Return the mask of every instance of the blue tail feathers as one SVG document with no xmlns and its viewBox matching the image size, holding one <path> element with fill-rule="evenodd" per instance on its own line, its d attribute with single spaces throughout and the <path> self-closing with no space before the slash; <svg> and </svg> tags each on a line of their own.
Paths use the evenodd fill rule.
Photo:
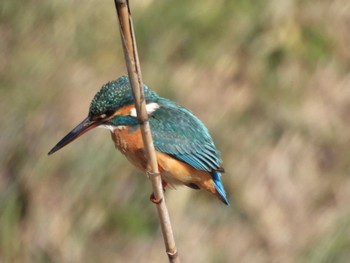
<svg viewBox="0 0 350 263">
<path fill-rule="evenodd" d="M 214 183 L 215 187 L 220 196 L 220 199 L 227 205 L 229 205 L 229 201 L 227 199 L 225 191 L 222 183 L 220 178 L 221 176 L 220 172 L 214 171 L 211 173 Z"/>
</svg>

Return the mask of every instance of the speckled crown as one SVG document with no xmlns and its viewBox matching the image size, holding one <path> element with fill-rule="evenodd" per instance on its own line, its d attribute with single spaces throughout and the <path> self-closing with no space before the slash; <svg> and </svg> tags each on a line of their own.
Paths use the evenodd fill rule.
<svg viewBox="0 0 350 263">
<path fill-rule="evenodd" d="M 95 95 L 90 105 L 89 116 L 96 116 L 100 115 L 109 111 L 115 111 L 120 108 L 127 105 L 134 103 L 134 100 L 128 76 L 122 76 L 116 80 L 111 81 L 102 86 L 101 90 Z M 151 90 L 144 84 L 144 92 L 146 101 L 154 101 L 158 97 L 156 93 Z"/>
</svg>

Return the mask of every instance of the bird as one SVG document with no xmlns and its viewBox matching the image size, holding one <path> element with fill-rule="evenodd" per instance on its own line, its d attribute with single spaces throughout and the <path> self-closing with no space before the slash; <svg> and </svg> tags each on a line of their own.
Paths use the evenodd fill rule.
<svg viewBox="0 0 350 263">
<path fill-rule="evenodd" d="M 152 90 L 145 84 L 143 84 L 146 109 L 161 177 L 164 191 L 167 186 L 174 188 L 180 185 L 184 185 L 193 189 L 203 189 L 213 194 L 227 206 L 229 202 L 221 178 L 224 169 L 221 165 L 222 161 L 208 130 L 202 122 L 189 110 L 168 99 L 162 97 Z M 97 127 L 106 128 L 111 132 L 111 136 L 116 148 L 135 166 L 142 171 L 147 171 L 147 158 L 143 144 L 139 121 L 138 121 L 130 82 L 128 76 L 122 76 L 117 79 L 104 84 L 94 97 L 90 105 L 88 116 L 74 128 L 49 151 L 49 156 L 87 132 Z M 157 201 L 152 193 L 151 200 L 157 204 Z"/>
</svg>

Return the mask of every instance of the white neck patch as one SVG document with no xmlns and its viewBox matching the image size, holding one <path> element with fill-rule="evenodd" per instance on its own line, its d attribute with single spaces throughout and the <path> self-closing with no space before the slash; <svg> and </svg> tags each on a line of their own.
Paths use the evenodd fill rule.
<svg viewBox="0 0 350 263">
<path fill-rule="evenodd" d="M 98 126 L 98 128 L 102 128 L 110 130 L 111 132 L 115 132 L 114 131 L 117 127 L 110 125 L 102 125 Z"/>
<path fill-rule="evenodd" d="M 157 103 L 154 102 L 146 104 L 146 110 L 148 114 L 150 114 L 154 112 L 155 111 L 160 108 L 160 105 Z M 132 108 L 130 112 L 130 116 L 135 117 L 137 117 L 136 109 L 134 108 Z"/>
<path fill-rule="evenodd" d="M 126 128 L 126 126 L 122 125 L 118 126 L 106 125 L 102 125 L 98 126 L 98 128 L 102 128 L 110 130 L 113 134 L 115 130 L 122 130 Z"/>
</svg>

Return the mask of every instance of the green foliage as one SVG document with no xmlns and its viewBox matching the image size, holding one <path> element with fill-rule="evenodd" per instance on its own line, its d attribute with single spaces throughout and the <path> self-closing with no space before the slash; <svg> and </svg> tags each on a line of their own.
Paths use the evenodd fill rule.
<svg viewBox="0 0 350 263">
<path fill-rule="evenodd" d="M 302 258 L 302 262 L 318 263 L 335 262 L 346 262 L 350 257 L 350 253 L 348 249 L 350 244 L 350 238 L 349 215 L 346 215 L 344 219 L 338 220 L 335 225 L 333 231 L 329 231 L 329 233 L 325 234 L 324 238 L 315 242 L 314 246 L 312 246 L 309 252 L 305 254 Z"/>
</svg>

